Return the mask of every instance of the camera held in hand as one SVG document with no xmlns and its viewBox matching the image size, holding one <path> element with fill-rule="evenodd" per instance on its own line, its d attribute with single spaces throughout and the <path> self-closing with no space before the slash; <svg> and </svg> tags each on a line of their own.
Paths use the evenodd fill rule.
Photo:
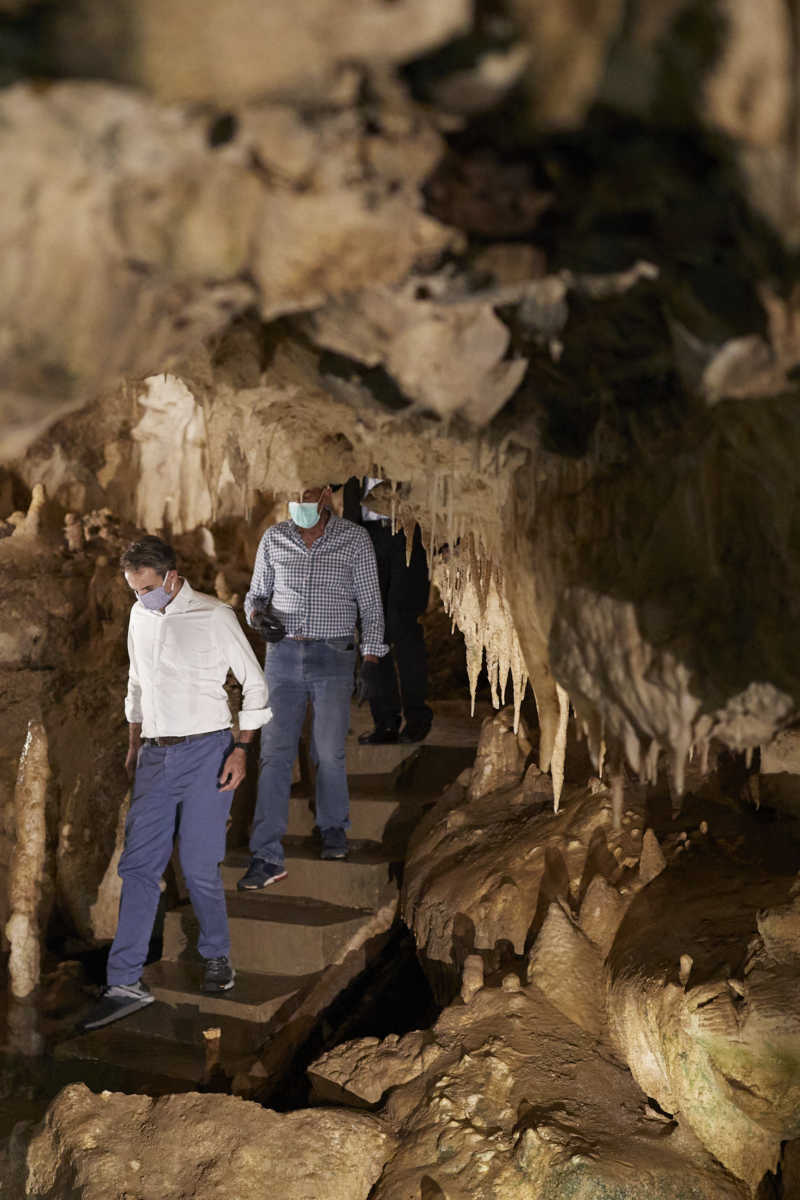
<svg viewBox="0 0 800 1200">
<path fill-rule="evenodd" d="M 286 630 L 282 623 L 271 611 L 269 605 L 256 601 L 253 606 L 250 621 L 252 627 L 269 643 L 274 643 L 283 639 L 286 635 Z"/>
</svg>

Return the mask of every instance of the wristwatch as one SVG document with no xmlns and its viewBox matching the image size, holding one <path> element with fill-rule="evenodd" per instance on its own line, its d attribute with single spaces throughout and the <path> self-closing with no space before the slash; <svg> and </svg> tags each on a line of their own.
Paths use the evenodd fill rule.
<svg viewBox="0 0 800 1200">
<path fill-rule="evenodd" d="M 235 741 L 233 744 L 233 748 L 243 748 L 246 752 L 251 743 L 250 742 Z"/>
</svg>

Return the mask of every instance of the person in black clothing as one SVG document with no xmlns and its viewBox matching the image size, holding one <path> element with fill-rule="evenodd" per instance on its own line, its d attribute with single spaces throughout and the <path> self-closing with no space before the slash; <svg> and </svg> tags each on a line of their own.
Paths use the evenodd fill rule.
<svg viewBox="0 0 800 1200">
<path fill-rule="evenodd" d="M 375 684 L 369 703 L 374 723 L 374 730 L 358 737 L 361 744 L 380 744 L 422 741 L 430 731 L 433 714 L 426 702 L 428 682 L 427 659 L 424 634 L 418 619 L 427 607 L 429 592 L 429 575 L 419 527 L 415 525 L 410 562 L 406 565 L 406 537 L 401 529 L 392 535 L 390 519 L 368 509 L 368 490 L 381 481 L 372 479 L 361 481 L 353 477 L 344 487 L 344 515 L 364 526 L 370 535 L 375 551 L 385 619 L 385 640 L 392 649 L 374 666 Z"/>
</svg>

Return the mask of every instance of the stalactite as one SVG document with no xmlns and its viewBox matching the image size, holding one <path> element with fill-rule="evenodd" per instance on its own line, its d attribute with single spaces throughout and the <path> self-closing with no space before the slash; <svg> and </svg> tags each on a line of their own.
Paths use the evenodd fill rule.
<svg viewBox="0 0 800 1200">
<path fill-rule="evenodd" d="M 645 757 L 645 782 L 655 785 L 657 781 L 658 763 L 660 748 L 659 744 L 654 738 L 651 742 Z"/>
<path fill-rule="evenodd" d="M 471 710 L 474 714 L 477 681 L 484 658 L 494 706 L 499 708 L 504 703 L 510 674 L 514 693 L 514 730 L 518 730 L 521 704 L 527 682 L 527 673 L 514 626 L 504 598 L 501 576 L 476 554 L 474 540 L 470 533 L 461 544 L 450 546 L 446 558 L 437 558 L 434 564 L 433 578 L 452 622 L 460 628 L 465 638 L 471 697 Z"/>
</svg>

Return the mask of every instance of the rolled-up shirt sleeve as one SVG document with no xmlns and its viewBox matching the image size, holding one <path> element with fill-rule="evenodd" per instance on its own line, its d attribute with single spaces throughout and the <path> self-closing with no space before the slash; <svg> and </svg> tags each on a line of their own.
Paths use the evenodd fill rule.
<svg viewBox="0 0 800 1200">
<path fill-rule="evenodd" d="M 256 556 L 250 587 L 245 597 L 244 606 L 245 614 L 248 624 L 252 624 L 251 620 L 254 603 L 258 601 L 269 602 L 273 593 L 275 577 L 274 569 L 270 559 L 268 536 L 269 531 L 266 531 L 261 539 Z"/>
<path fill-rule="evenodd" d="M 353 563 L 353 581 L 355 594 L 361 621 L 361 649 L 363 654 L 381 657 L 388 653 L 389 647 L 384 641 L 384 616 L 380 592 L 375 554 L 369 534 L 364 532 L 362 545 L 356 554 Z"/>
<path fill-rule="evenodd" d="M 129 666 L 128 684 L 125 702 L 125 715 L 129 724 L 141 724 L 143 720 L 142 705 L 141 699 L 142 695 L 142 690 L 137 669 L 132 630 L 133 612 L 129 619 L 127 642 L 128 646 Z"/>
<path fill-rule="evenodd" d="M 220 650 L 242 689 L 242 701 L 238 720 L 240 730 L 256 730 L 271 720 L 271 710 L 267 705 L 267 690 L 263 671 L 232 609 L 227 606 L 221 606 L 216 610 L 214 630 Z"/>
</svg>

